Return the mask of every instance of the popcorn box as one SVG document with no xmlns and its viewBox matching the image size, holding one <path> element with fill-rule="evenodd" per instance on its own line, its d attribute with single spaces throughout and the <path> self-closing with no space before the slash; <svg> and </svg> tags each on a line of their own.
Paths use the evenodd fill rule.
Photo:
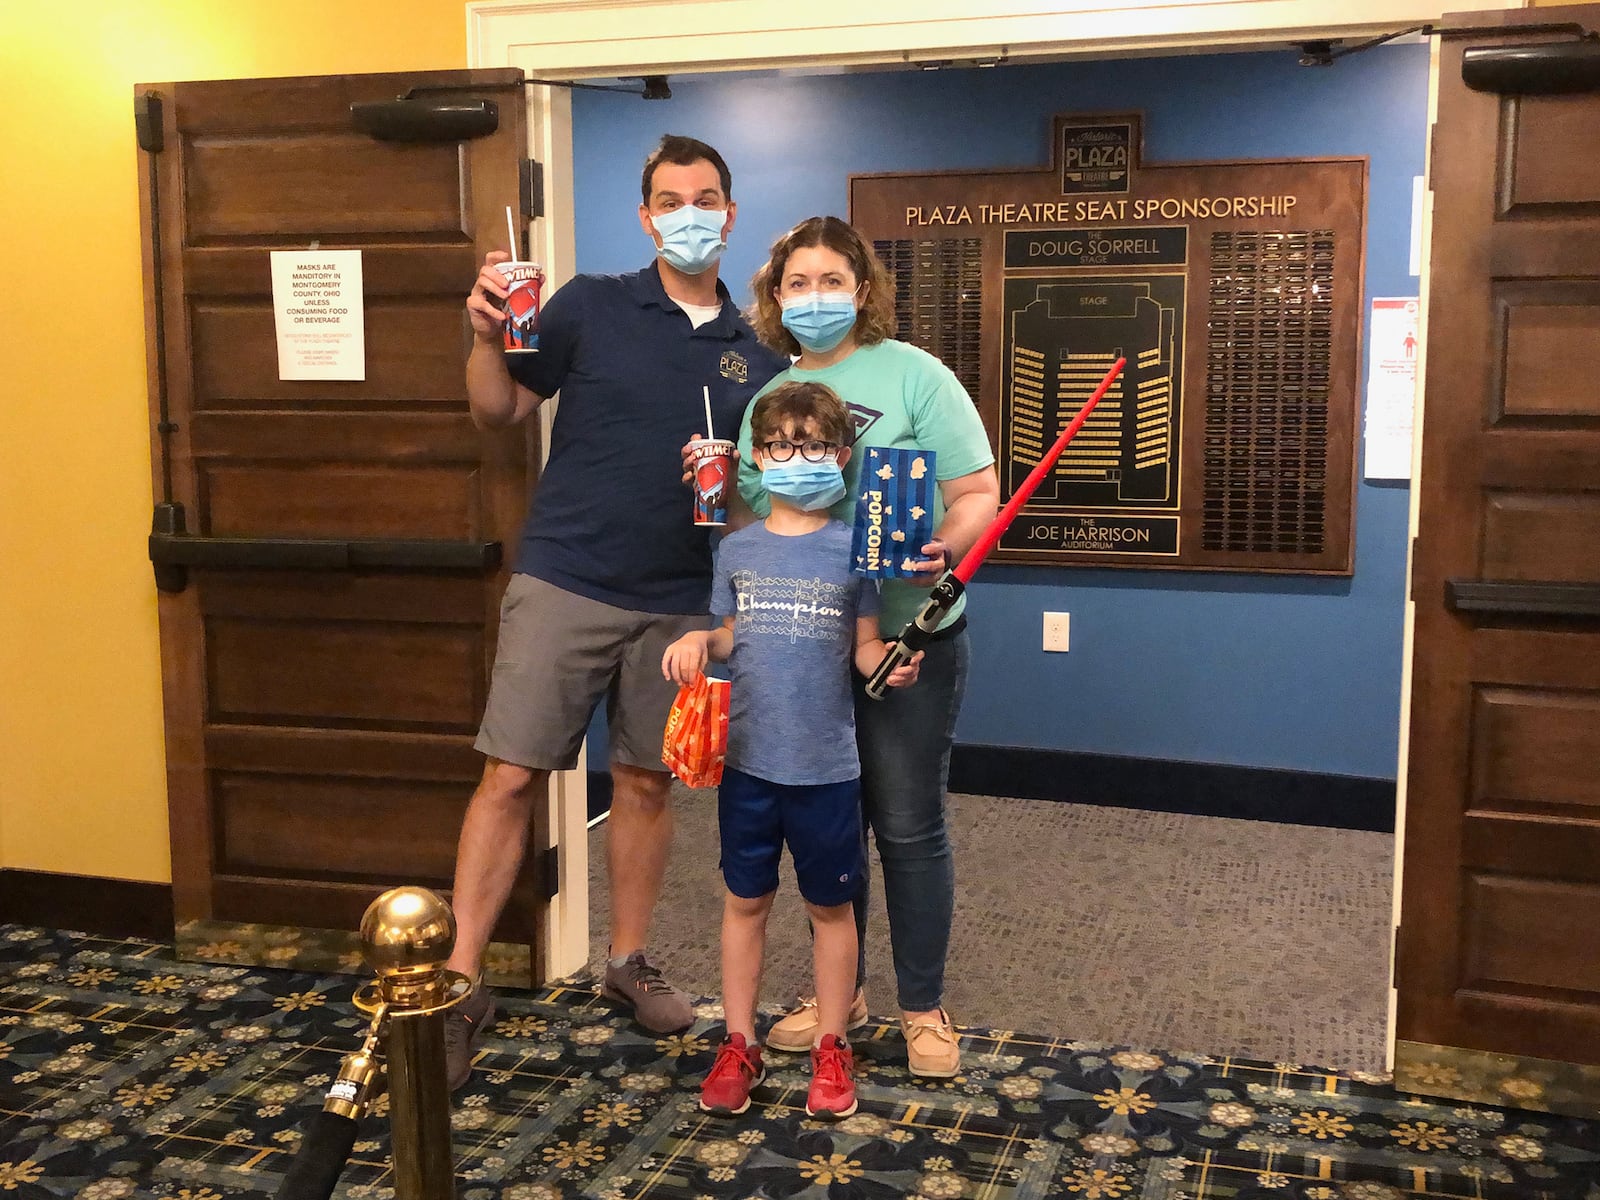
<svg viewBox="0 0 1600 1200">
<path fill-rule="evenodd" d="M 921 547 L 932 539 L 934 524 L 935 452 L 919 449 L 867 447 L 857 449 L 864 457 L 858 484 L 852 542 L 853 572 L 872 578 L 903 578 L 911 576 L 910 561 L 921 557 Z"/>
</svg>

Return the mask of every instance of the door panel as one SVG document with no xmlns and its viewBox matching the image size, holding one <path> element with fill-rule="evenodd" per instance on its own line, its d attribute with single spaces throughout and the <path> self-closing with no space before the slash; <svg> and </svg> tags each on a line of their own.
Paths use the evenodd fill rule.
<svg viewBox="0 0 1600 1200">
<path fill-rule="evenodd" d="M 175 900 L 180 948 L 232 960 L 330 966 L 298 947 L 341 945 L 346 962 L 363 909 L 381 889 L 406 882 L 448 889 L 460 819 L 483 765 L 471 746 L 486 694 L 507 556 L 483 549 L 515 544 L 538 449 L 528 431 L 481 435 L 468 417 L 463 372 L 470 339 L 462 301 L 486 250 L 504 247 L 506 203 L 517 204 L 525 136 L 520 72 L 490 71 L 142 85 L 162 98 L 164 135 L 154 191 L 142 189 L 147 224 L 158 207 L 160 261 L 147 231 L 146 263 L 152 305 L 159 264 L 165 359 L 151 340 L 152 415 L 159 421 L 159 383 L 167 382 L 170 456 L 158 429 L 153 441 L 158 500 L 169 468 L 185 536 L 165 541 L 186 557 L 187 587 L 160 595 Z M 362 381 L 287 381 L 278 379 L 269 254 L 274 248 L 361 250 L 367 374 Z M 386 100 L 420 87 L 424 96 L 496 101 L 499 129 L 469 142 L 381 143 L 354 131 L 350 104 Z M 541 975 L 545 885 L 532 854 L 497 934 L 499 963 L 514 978 Z"/>
<path fill-rule="evenodd" d="M 1413 556 L 1415 627 L 1405 842 L 1397 964 L 1397 1087 L 1477 1101 L 1589 1114 L 1600 1109 L 1600 827 L 1600 793 L 1593 770 L 1600 744 L 1600 409 L 1593 389 L 1600 363 L 1600 96 L 1495 96 L 1468 90 L 1460 77 L 1465 45 L 1525 44 L 1530 38 L 1497 34 L 1444 40 L 1430 179 L 1434 205 L 1418 535 Z M 1600 28 L 1600 6 L 1503 14 L 1504 23 L 1570 20 Z"/>
</svg>

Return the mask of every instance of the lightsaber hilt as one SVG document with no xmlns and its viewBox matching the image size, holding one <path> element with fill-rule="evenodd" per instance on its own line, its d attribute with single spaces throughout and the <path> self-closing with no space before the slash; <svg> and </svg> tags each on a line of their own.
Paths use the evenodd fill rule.
<svg viewBox="0 0 1600 1200">
<path fill-rule="evenodd" d="M 911 621 L 906 624 L 866 684 L 866 695 L 875 700 L 882 700 L 888 688 L 888 677 L 899 667 L 907 663 L 927 645 L 936 631 L 964 594 L 965 585 L 952 569 L 942 576 Z"/>
</svg>

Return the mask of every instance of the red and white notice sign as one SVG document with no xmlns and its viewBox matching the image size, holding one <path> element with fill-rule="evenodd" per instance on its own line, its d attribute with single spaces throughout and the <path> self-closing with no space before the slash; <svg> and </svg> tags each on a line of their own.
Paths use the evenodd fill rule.
<svg viewBox="0 0 1600 1200">
<path fill-rule="evenodd" d="M 1409 479 L 1411 475 L 1413 430 L 1418 358 L 1421 352 L 1418 337 L 1419 303 L 1417 297 L 1373 298 L 1369 341 L 1364 440 L 1365 479 Z"/>
</svg>

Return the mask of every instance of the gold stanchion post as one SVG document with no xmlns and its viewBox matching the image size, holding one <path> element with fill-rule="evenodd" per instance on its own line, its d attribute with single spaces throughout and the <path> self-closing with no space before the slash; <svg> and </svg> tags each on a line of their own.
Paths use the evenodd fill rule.
<svg viewBox="0 0 1600 1200">
<path fill-rule="evenodd" d="M 357 990 L 355 1005 L 370 1015 L 384 1011 L 387 1037 L 387 1067 L 395 1200 L 455 1200 L 454 1169 L 450 1135 L 450 1105 L 444 1050 L 444 1013 L 465 998 L 471 986 L 467 977 L 444 967 L 455 944 L 454 916 L 445 901 L 429 889 L 403 886 L 384 893 L 368 907 L 361 923 L 362 953 L 378 979 Z"/>
</svg>

